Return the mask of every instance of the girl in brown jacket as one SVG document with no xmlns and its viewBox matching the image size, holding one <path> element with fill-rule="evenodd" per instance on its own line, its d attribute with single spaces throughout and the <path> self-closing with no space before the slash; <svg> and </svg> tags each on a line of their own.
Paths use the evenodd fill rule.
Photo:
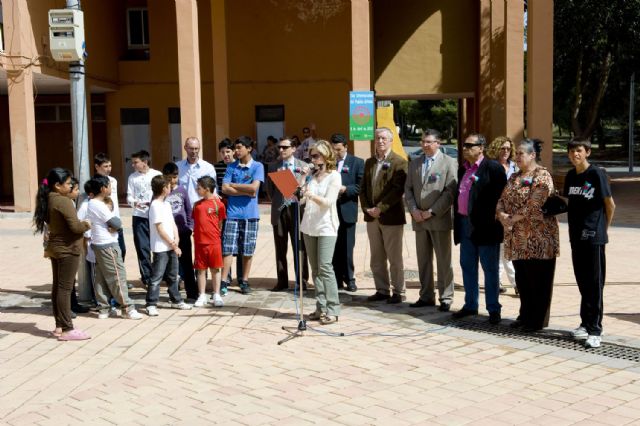
<svg viewBox="0 0 640 426">
<path fill-rule="evenodd" d="M 56 327 L 52 334 L 61 341 L 72 340 L 83 340 L 91 338 L 84 331 L 74 329 L 71 318 L 70 295 L 78 268 L 80 254 L 82 247 L 83 233 L 90 228 L 90 223 L 86 221 L 79 221 L 72 200 L 67 196 L 72 188 L 70 171 L 62 168 L 54 168 L 49 171 L 47 178 L 42 181 L 36 197 L 36 207 L 33 219 L 33 224 L 37 232 L 43 233 L 46 224 L 48 225 L 49 235 L 46 252 L 51 262 L 53 275 L 51 296 Z"/>
</svg>

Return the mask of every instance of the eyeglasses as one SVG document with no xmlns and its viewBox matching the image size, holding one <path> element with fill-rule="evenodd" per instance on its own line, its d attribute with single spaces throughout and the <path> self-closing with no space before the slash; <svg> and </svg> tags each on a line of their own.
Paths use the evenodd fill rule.
<svg viewBox="0 0 640 426">
<path fill-rule="evenodd" d="M 483 144 L 479 143 L 464 143 L 463 146 L 464 149 L 471 149 L 476 146 L 480 146 Z"/>
<path fill-rule="evenodd" d="M 278 149 L 283 150 L 288 149 L 292 147 L 291 145 L 287 145 L 287 146 L 280 145 L 279 147 L 278 145 Z"/>
</svg>

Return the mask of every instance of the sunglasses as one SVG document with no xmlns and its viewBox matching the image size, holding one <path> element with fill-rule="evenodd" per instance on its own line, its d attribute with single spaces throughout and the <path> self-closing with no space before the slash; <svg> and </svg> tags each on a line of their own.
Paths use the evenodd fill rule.
<svg viewBox="0 0 640 426">
<path fill-rule="evenodd" d="M 464 143 L 463 146 L 463 148 L 467 149 L 471 149 L 476 146 L 480 146 L 483 144 L 479 143 Z"/>
<path fill-rule="evenodd" d="M 292 147 L 291 145 L 287 145 L 287 146 L 280 145 L 279 147 L 278 145 L 278 149 L 283 150 L 288 149 Z"/>
</svg>

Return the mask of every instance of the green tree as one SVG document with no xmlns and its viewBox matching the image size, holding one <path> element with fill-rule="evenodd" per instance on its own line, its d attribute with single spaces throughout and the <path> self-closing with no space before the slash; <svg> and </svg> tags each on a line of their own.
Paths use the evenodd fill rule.
<svg viewBox="0 0 640 426">
<path fill-rule="evenodd" d="M 554 119 L 558 125 L 572 130 L 576 138 L 589 138 L 600 124 L 602 118 L 620 117 L 627 110 L 628 83 L 631 73 L 638 68 L 640 56 L 640 0 L 612 0 L 605 2 L 598 0 L 555 0 L 554 21 Z"/>
</svg>

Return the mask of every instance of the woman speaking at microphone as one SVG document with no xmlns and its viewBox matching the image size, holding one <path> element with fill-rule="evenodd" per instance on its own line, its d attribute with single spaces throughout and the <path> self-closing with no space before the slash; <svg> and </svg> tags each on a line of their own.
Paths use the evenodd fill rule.
<svg viewBox="0 0 640 426">
<path fill-rule="evenodd" d="M 339 222 L 336 204 L 341 184 L 341 178 L 336 169 L 335 155 L 332 148 L 326 140 L 320 140 L 310 147 L 310 155 L 313 166 L 313 174 L 304 191 L 301 203 L 306 204 L 305 213 L 302 220 L 301 227 L 314 282 L 316 295 L 316 311 L 309 316 L 310 320 L 320 321 L 324 325 L 331 324 L 338 321 L 340 307 L 337 284 L 332 265 L 332 259 L 338 232 Z"/>
</svg>

